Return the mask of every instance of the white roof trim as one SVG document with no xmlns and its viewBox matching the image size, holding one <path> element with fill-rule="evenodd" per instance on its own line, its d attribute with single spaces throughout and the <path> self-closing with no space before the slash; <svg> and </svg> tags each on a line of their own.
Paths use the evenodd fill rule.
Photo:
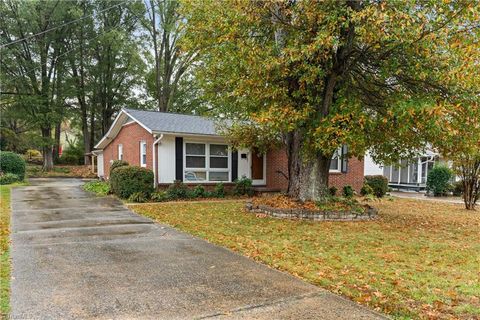
<svg viewBox="0 0 480 320">
<path fill-rule="evenodd" d="M 152 134 L 152 130 L 136 119 L 133 116 L 123 109 L 121 111 L 123 112 L 127 115 L 133 120 L 135 121 L 151 134 Z"/>
<path fill-rule="evenodd" d="M 121 109 L 119 113 L 116 117 L 112 124 L 107 132 L 102 138 L 94 147 L 94 149 L 98 149 L 102 150 L 103 149 L 109 144 L 108 140 L 111 140 L 115 138 L 123 125 L 123 123 L 120 127 L 118 124 L 119 123 L 121 118 L 126 117 L 130 118 L 135 122 L 136 122 L 141 126 L 148 132 L 152 135 L 152 130 L 144 125 L 144 124 L 140 122 L 133 117 L 127 112 L 123 109 Z M 118 130 L 117 131 L 117 127 L 119 127 Z"/>
</svg>

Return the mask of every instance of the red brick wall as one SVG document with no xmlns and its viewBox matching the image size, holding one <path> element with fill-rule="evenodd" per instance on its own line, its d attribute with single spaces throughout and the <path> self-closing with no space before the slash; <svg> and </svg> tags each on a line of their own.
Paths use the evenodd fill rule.
<svg viewBox="0 0 480 320">
<path fill-rule="evenodd" d="M 266 187 L 270 188 L 286 190 L 288 186 L 288 182 L 282 174 L 276 171 L 280 171 L 288 176 L 288 163 L 286 150 L 282 148 L 283 149 L 271 150 L 267 154 L 267 183 Z M 364 173 L 364 161 L 356 158 L 351 158 L 348 162 L 348 173 L 330 173 L 329 182 L 329 186 L 335 186 L 340 192 L 344 185 L 351 185 L 358 193 L 363 185 Z"/>
<path fill-rule="evenodd" d="M 344 185 L 350 185 L 359 193 L 363 185 L 364 175 L 364 161 L 356 158 L 350 158 L 348 161 L 348 168 L 347 173 L 330 173 L 329 180 L 329 186 L 334 186 L 339 190 L 340 194 L 342 189 Z"/>
<path fill-rule="evenodd" d="M 136 122 L 134 122 L 123 126 L 118 134 L 104 150 L 103 154 L 104 156 L 104 170 L 105 178 L 108 179 L 110 167 L 110 160 L 118 160 L 118 145 L 123 144 L 123 160 L 127 161 L 131 165 L 140 166 L 140 142 L 144 140 L 147 144 L 147 168 L 152 169 L 153 156 L 152 153 L 153 136 Z"/>
<path fill-rule="evenodd" d="M 266 187 L 276 189 L 286 190 L 288 186 L 288 161 L 286 149 L 283 148 L 279 149 L 272 149 L 267 152 L 266 165 L 266 172 L 267 176 Z"/>
</svg>

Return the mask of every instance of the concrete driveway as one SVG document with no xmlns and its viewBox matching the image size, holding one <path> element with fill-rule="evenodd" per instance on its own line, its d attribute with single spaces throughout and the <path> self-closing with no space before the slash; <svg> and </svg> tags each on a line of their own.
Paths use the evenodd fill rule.
<svg viewBox="0 0 480 320">
<path fill-rule="evenodd" d="M 383 317 L 342 298 L 217 246 L 166 226 L 157 224 L 128 210 L 118 201 L 110 197 L 99 198 L 81 190 L 82 181 L 75 179 L 31 179 L 31 186 L 15 188 L 12 194 L 12 254 L 13 262 L 11 302 L 11 318 L 16 319 L 189 319 L 199 318 L 252 319 L 382 319 Z"/>
</svg>

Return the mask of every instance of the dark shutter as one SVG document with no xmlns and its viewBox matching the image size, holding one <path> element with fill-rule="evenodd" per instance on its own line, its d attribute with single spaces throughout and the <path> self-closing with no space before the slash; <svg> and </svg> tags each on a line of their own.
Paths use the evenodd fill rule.
<svg viewBox="0 0 480 320">
<path fill-rule="evenodd" d="M 343 173 L 347 173 L 348 171 L 348 149 L 347 145 L 343 145 L 342 147 L 341 158 L 341 172 Z"/>
<path fill-rule="evenodd" d="M 183 181 L 183 138 L 181 137 L 175 137 L 175 174 L 176 180 Z"/>
<path fill-rule="evenodd" d="M 232 181 L 235 181 L 238 177 L 238 151 L 233 151 L 235 152 L 232 152 L 231 166 L 232 170 L 231 177 Z"/>
</svg>

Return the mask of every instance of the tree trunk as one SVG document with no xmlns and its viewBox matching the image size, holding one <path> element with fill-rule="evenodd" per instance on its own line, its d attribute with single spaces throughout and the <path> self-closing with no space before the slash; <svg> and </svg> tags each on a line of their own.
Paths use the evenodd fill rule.
<svg viewBox="0 0 480 320">
<path fill-rule="evenodd" d="M 45 127 L 41 129 L 42 137 L 44 140 L 44 145 L 42 149 L 43 153 L 43 170 L 46 171 L 51 171 L 53 168 L 53 152 L 51 142 L 50 144 L 51 138 L 51 128 L 49 127 Z"/>
<path fill-rule="evenodd" d="M 476 204 L 480 197 L 480 160 L 474 160 L 462 166 L 462 177 L 464 189 L 463 196 L 464 203 L 467 210 L 475 210 Z"/>
<path fill-rule="evenodd" d="M 329 170 L 330 166 L 331 156 L 327 156 L 319 154 L 312 158 L 306 158 L 302 156 L 302 144 L 304 143 L 301 132 L 296 131 L 287 135 L 288 173 L 289 178 L 288 187 L 288 195 L 294 198 L 304 201 L 310 200 L 315 201 L 325 201 L 328 195 Z"/>
<path fill-rule="evenodd" d="M 55 142 L 53 150 L 53 162 L 56 163 L 57 163 L 60 155 L 60 142 L 61 126 L 61 122 L 59 122 L 55 127 Z"/>
</svg>

